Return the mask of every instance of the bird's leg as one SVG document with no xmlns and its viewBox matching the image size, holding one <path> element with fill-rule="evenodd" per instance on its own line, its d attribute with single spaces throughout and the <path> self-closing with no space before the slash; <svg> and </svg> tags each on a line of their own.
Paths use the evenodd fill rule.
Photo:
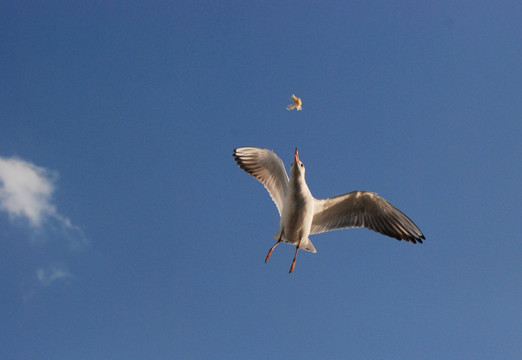
<svg viewBox="0 0 522 360">
<path fill-rule="evenodd" d="M 294 257 L 289 273 L 292 273 L 294 269 L 296 261 L 297 254 L 300 246 L 301 240 L 298 243 L 297 247 L 296 245 L 296 251 Z"/>
<path fill-rule="evenodd" d="M 269 259 L 271 255 L 272 252 L 277 245 L 282 241 L 283 232 L 282 230 L 280 236 L 278 240 L 269 251 L 266 257 L 265 262 L 266 263 Z"/>
<path fill-rule="evenodd" d="M 280 238 L 276 243 L 269 251 L 266 257 L 265 262 L 266 263 L 269 259 L 271 255 L 271 254 L 274 249 L 282 240 Z"/>
</svg>

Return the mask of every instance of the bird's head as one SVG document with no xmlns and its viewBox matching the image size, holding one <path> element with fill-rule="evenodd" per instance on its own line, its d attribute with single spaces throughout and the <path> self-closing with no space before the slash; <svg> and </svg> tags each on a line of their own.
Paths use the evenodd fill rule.
<svg viewBox="0 0 522 360">
<path fill-rule="evenodd" d="M 300 178 L 300 177 L 304 178 L 305 171 L 305 167 L 304 165 L 299 159 L 298 149 L 296 147 L 294 155 L 294 161 L 291 166 L 290 172 L 291 178 Z"/>
</svg>

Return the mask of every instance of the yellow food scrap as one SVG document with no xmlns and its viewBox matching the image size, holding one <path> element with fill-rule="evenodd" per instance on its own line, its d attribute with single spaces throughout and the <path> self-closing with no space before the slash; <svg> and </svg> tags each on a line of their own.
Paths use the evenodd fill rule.
<svg viewBox="0 0 522 360">
<path fill-rule="evenodd" d="M 302 100 L 293 94 L 291 98 L 291 99 L 294 103 L 287 106 L 287 110 L 293 110 L 294 108 L 298 110 L 298 111 L 302 110 Z"/>
</svg>

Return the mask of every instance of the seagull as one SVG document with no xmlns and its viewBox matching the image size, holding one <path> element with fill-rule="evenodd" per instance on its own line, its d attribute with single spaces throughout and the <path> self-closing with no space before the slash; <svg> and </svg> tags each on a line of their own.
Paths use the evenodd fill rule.
<svg viewBox="0 0 522 360">
<path fill-rule="evenodd" d="M 233 155 L 235 160 L 239 167 L 254 177 L 264 185 L 279 211 L 280 219 L 280 229 L 273 237 L 278 240 L 270 249 L 265 260 L 267 262 L 276 246 L 283 242 L 295 245 L 296 249 L 292 264 L 289 273 L 293 272 L 295 266 L 298 250 L 303 249 L 313 253 L 317 252 L 308 235 L 340 229 L 363 227 L 399 240 L 411 241 L 413 244 L 420 243 L 426 238 L 413 221 L 383 198 L 372 192 L 364 191 L 354 191 L 334 197 L 325 199 L 315 199 L 309 189 L 305 180 L 305 165 L 299 160 L 298 148 L 295 149 L 294 160 L 290 169 L 290 178 L 288 177 L 283 161 L 271 150 L 254 147 L 239 147 L 234 150 Z"/>
<path fill-rule="evenodd" d="M 295 108 L 299 111 L 302 110 L 302 100 L 294 95 L 293 93 L 291 98 L 290 98 L 294 103 L 287 106 L 287 110 L 291 110 Z"/>
</svg>

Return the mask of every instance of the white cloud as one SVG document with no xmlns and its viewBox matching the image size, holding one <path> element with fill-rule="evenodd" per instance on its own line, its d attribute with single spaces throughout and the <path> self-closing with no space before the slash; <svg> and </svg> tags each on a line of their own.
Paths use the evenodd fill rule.
<svg viewBox="0 0 522 360">
<path fill-rule="evenodd" d="M 23 224 L 30 229 L 30 244 L 34 245 L 36 240 L 40 246 L 46 244 L 46 250 L 37 254 L 40 259 L 43 255 L 44 261 L 53 265 L 33 268 L 34 261 L 27 265 L 32 267 L 31 273 L 36 275 L 38 288 L 31 286 L 23 297 L 23 301 L 29 301 L 40 289 L 49 287 L 58 282 L 72 278 L 73 276 L 66 266 L 62 265 L 70 260 L 70 251 L 79 251 L 84 249 L 88 242 L 81 228 L 75 225 L 65 216 L 58 212 L 53 200 L 55 189 L 55 184 L 58 177 L 57 173 L 15 157 L 7 158 L 0 156 L 0 216 L 3 212 L 17 225 Z M 30 246 L 30 250 L 35 248 Z"/>
<path fill-rule="evenodd" d="M 31 228 L 40 229 L 47 223 L 47 229 L 56 235 L 67 239 L 74 248 L 81 247 L 87 243 L 83 231 L 66 217 L 59 213 L 53 203 L 54 183 L 58 177 L 56 173 L 18 158 L 5 158 L 0 156 L 0 210 L 8 213 L 10 219 L 20 218 L 27 220 Z"/>
<path fill-rule="evenodd" d="M 40 284 L 44 286 L 48 286 L 52 283 L 58 280 L 61 280 L 69 278 L 73 275 L 65 268 L 59 266 L 53 265 L 46 269 L 41 268 L 37 269 L 36 274 Z"/>
<path fill-rule="evenodd" d="M 54 190 L 54 186 L 53 182 L 56 176 L 47 170 L 17 158 L 6 158 L 0 157 L 0 209 L 6 211 L 10 217 L 23 217 L 28 219 L 31 226 L 36 227 L 40 226 L 45 218 L 52 216 L 56 216 L 56 208 L 51 202 L 52 194 Z"/>
</svg>

